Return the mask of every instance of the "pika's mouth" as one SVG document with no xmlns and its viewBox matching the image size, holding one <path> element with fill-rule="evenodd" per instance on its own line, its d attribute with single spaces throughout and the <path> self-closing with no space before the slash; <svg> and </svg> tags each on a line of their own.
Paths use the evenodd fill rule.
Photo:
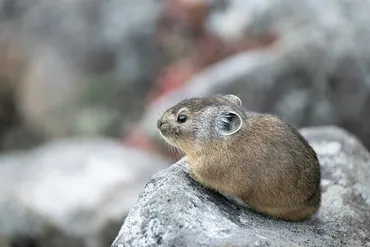
<svg viewBox="0 0 370 247">
<path fill-rule="evenodd" d="M 176 140 L 172 137 L 168 135 L 164 134 L 161 130 L 159 131 L 162 138 L 169 144 L 175 147 L 179 147 L 176 142 Z"/>
<path fill-rule="evenodd" d="M 162 121 L 160 118 L 157 122 L 157 127 L 161 134 L 163 138 L 167 138 L 166 137 L 170 136 L 171 128 L 171 127 L 166 121 Z"/>
<path fill-rule="evenodd" d="M 160 120 L 158 120 L 157 125 L 157 127 L 159 131 L 162 138 L 168 143 L 173 146 L 178 147 L 177 143 L 176 145 L 176 140 L 174 139 L 172 134 L 173 131 L 171 127 L 168 123 L 164 122 L 163 122 Z"/>
</svg>

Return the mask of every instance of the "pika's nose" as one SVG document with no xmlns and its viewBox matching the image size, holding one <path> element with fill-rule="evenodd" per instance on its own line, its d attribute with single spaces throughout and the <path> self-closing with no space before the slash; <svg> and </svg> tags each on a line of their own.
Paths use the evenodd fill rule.
<svg viewBox="0 0 370 247">
<path fill-rule="evenodd" d="M 157 122 L 157 128 L 160 129 L 163 123 L 160 118 Z"/>
</svg>

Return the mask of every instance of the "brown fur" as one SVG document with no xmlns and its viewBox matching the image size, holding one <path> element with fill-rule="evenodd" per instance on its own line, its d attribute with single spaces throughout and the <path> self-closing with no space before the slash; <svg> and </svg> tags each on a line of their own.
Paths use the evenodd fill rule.
<svg viewBox="0 0 370 247">
<path fill-rule="evenodd" d="M 240 198 L 257 211 L 267 215 L 285 220 L 294 221 L 308 219 L 319 209 L 321 201 L 320 170 L 320 165 L 315 152 L 304 138 L 292 127 L 275 116 L 255 113 L 245 113 L 239 105 L 220 96 L 212 96 L 203 98 L 191 99 L 183 101 L 167 111 L 158 122 L 158 126 L 163 136 L 169 143 L 178 147 L 184 151 L 188 157 L 190 168 L 196 179 L 201 183 L 220 192 L 236 196 Z M 206 125 L 205 121 L 212 121 L 212 115 L 216 117 L 218 108 L 227 107 L 239 114 L 243 120 L 241 128 L 234 134 L 227 136 L 213 135 L 212 124 Z M 176 123 L 177 113 L 182 108 L 188 117 L 187 123 Z M 205 126 L 209 126 L 210 130 L 201 130 Z"/>
</svg>

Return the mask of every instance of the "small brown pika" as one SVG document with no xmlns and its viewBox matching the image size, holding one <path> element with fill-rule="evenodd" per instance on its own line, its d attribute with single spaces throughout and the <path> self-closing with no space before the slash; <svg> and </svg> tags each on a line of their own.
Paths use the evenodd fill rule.
<svg viewBox="0 0 370 247">
<path fill-rule="evenodd" d="M 170 144 L 180 149 L 188 156 L 189 168 L 196 180 L 206 186 L 219 192 L 240 198 L 249 206 L 259 212 L 272 217 L 290 221 L 297 221 L 307 219 L 319 210 L 321 199 L 320 166 L 316 153 L 296 129 L 275 116 L 243 111 L 240 100 L 236 95 L 217 95 L 209 97 L 188 99 L 181 102 L 166 111 L 158 121 L 157 126 L 163 138 Z"/>
</svg>

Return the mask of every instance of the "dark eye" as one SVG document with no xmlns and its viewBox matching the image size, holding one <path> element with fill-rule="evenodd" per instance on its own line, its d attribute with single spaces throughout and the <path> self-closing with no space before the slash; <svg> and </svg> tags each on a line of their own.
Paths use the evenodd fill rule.
<svg viewBox="0 0 370 247">
<path fill-rule="evenodd" d="M 186 115 L 182 115 L 184 114 L 180 115 L 179 115 L 177 119 L 178 122 L 180 123 L 184 123 L 187 119 Z"/>
</svg>

